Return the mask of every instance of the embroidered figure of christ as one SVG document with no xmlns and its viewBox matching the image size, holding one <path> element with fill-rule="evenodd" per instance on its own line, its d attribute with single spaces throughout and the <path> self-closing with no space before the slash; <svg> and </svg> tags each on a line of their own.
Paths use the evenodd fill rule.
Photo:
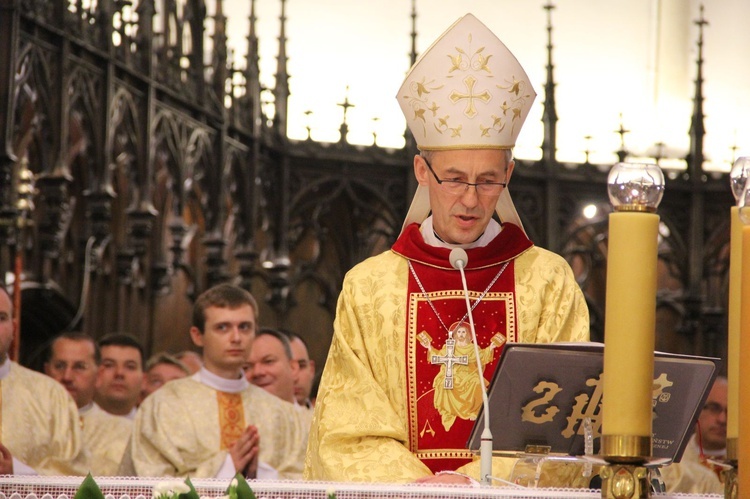
<svg viewBox="0 0 750 499">
<path fill-rule="evenodd" d="M 456 322 L 451 325 L 448 338 L 442 348 L 438 349 L 433 346 L 431 337 L 424 330 L 416 337 L 421 345 L 427 349 L 428 361 L 432 364 L 440 364 L 440 370 L 433 380 L 434 406 L 440 414 L 445 431 L 449 431 L 457 417 L 466 420 L 475 420 L 482 404 L 482 392 L 489 383 L 484 377 L 477 374 L 477 363 L 469 324 L 462 322 Z M 495 348 L 505 343 L 502 334 L 498 333 L 492 337 L 488 346 L 479 350 L 479 355 L 482 369 L 493 360 Z"/>
</svg>

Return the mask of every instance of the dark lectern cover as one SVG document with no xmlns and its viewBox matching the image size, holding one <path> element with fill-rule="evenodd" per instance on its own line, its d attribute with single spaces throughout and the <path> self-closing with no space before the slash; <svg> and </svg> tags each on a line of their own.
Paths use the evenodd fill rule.
<svg viewBox="0 0 750 499">
<path fill-rule="evenodd" d="M 603 345 L 599 343 L 561 344 L 506 344 L 489 388 L 490 426 L 495 451 L 518 452 L 537 452 L 540 448 L 552 455 L 584 455 L 584 418 L 590 418 L 594 437 L 593 455 L 599 454 L 602 392 Z M 716 376 L 719 359 L 656 352 L 655 357 L 653 394 L 653 457 L 660 461 L 679 461 Z M 468 445 L 471 450 L 479 450 L 481 433 L 484 427 L 484 414 L 482 409 L 474 426 Z M 628 376 L 628 372 L 621 372 L 618 376 Z"/>
</svg>

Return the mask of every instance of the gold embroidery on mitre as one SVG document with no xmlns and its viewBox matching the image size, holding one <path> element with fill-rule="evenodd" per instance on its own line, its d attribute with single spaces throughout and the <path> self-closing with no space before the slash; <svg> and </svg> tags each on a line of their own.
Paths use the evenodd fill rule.
<svg viewBox="0 0 750 499">
<path fill-rule="evenodd" d="M 237 393 L 228 393 L 217 391 L 217 399 L 219 411 L 220 437 L 221 450 L 225 450 L 231 447 L 239 438 L 245 428 L 244 407 L 243 409 L 241 394 Z"/>
<path fill-rule="evenodd" d="M 419 147 L 428 150 L 486 147 L 491 148 L 508 148 L 514 146 L 518 134 L 536 95 L 523 69 L 513 55 L 492 32 L 471 14 L 467 14 L 450 27 L 422 56 L 410 70 L 399 92 L 399 103 Z"/>
</svg>

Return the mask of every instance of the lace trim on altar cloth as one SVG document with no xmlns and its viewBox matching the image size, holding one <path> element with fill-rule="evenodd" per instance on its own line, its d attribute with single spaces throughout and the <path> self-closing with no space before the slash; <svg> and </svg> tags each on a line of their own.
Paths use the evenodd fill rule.
<svg viewBox="0 0 750 499">
<path fill-rule="evenodd" d="M 337 499 L 416 499 L 424 498 L 437 499 L 462 499 L 486 497 L 496 499 L 597 499 L 601 497 L 601 490 L 543 488 L 539 489 L 500 487 L 490 487 L 474 488 L 470 486 L 411 484 L 394 485 L 390 484 L 339 483 L 303 481 L 248 481 L 258 499 L 327 499 L 332 495 Z M 0 499 L 72 499 L 84 477 L 9 476 L 0 476 Z M 174 478 L 99 477 L 95 479 L 106 499 L 151 499 L 153 487 L 160 482 L 178 480 Z M 229 484 L 227 480 L 211 479 L 190 479 L 201 498 L 216 499 L 223 497 Z M 653 494 L 651 497 L 684 499 L 689 498 L 722 498 L 720 495 Z"/>
</svg>

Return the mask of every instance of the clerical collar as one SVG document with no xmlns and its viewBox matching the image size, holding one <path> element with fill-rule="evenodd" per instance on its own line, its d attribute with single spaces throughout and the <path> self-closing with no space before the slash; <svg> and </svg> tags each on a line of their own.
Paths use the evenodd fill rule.
<svg viewBox="0 0 750 499">
<path fill-rule="evenodd" d="M 91 402 L 83 406 L 78 409 L 79 414 L 82 415 L 87 413 L 92 410 L 94 406 L 94 402 L 92 400 Z"/>
<path fill-rule="evenodd" d="M 228 379 L 217 375 L 209 371 L 204 367 L 203 367 L 193 375 L 192 378 L 210 387 L 223 392 L 230 393 L 238 393 L 248 388 L 250 384 L 244 376 L 241 376 L 237 379 Z"/>
<path fill-rule="evenodd" d="M 421 223 L 420 228 L 420 232 L 425 242 L 430 246 L 448 248 L 448 249 L 459 248 L 467 249 L 487 246 L 501 231 L 503 227 L 493 219 L 491 219 L 483 234 L 476 240 L 470 243 L 462 244 L 452 244 L 442 241 L 436 234 L 434 230 L 432 215 Z"/>
<path fill-rule="evenodd" d="M 711 458 L 712 457 L 724 457 L 726 454 L 726 448 L 722 449 L 714 450 L 709 450 L 704 448 L 703 450 L 703 454 L 707 457 Z"/>
<path fill-rule="evenodd" d="M 5 379 L 3 378 L 7 377 L 10 372 L 12 362 L 10 361 L 8 357 L 6 357 L 6 360 L 0 366 L 0 380 Z"/>
</svg>

